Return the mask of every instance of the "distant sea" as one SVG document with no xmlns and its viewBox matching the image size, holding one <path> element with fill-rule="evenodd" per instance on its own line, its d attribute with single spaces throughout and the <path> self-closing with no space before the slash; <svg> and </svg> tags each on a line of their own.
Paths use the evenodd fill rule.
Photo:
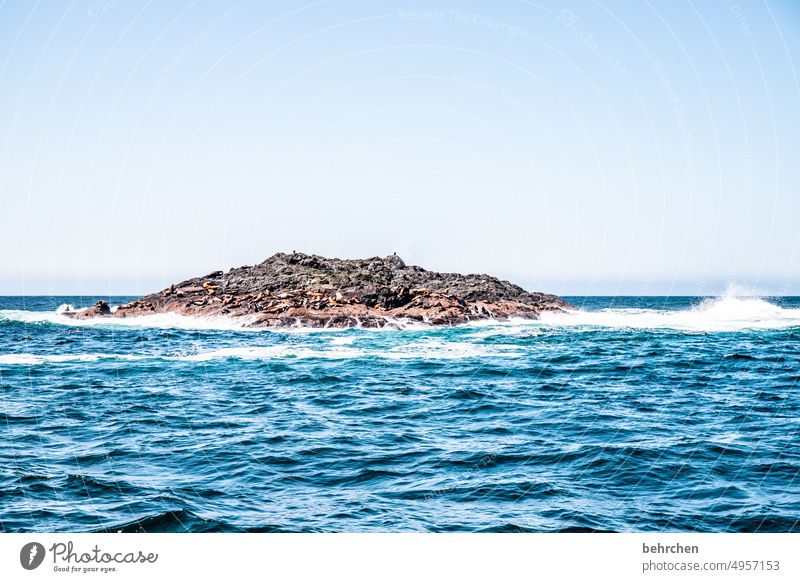
<svg viewBox="0 0 800 582">
<path fill-rule="evenodd" d="M 446 328 L 257 331 L 241 329 L 231 322 L 158 315 L 122 321 L 73 321 L 61 314 L 65 305 L 88 306 L 100 297 L 4 297 L 0 306 L 0 532 L 403 531 L 526 532 L 609 531 L 800 532 L 800 298 L 724 297 L 570 297 L 577 312 L 545 315 L 539 322 L 484 323 Z"/>
</svg>

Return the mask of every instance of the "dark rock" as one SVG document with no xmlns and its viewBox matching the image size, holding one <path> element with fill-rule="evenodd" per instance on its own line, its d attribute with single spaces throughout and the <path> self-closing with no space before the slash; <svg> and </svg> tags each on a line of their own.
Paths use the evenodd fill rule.
<svg viewBox="0 0 800 582">
<path fill-rule="evenodd" d="M 406 266 L 405 262 L 395 253 L 395 254 L 387 256 L 384 260 L 388 265 L 395 269 L 404 269 Z"/>
<path fill-rule="evenodd" d="M 100 300 L 90 309 L 93 309 L 97 315 L 106 316 L 111 314 L 111 310 L 109 304 L 105 301 Z"/>
<path fill-rule="evenodd" d="M 531 293 L 514 284 L 486 275 L 431 272 L 417 266 L 409 266 L 397 255 L 364 259 L 344 260 L 294 252 L 276 254 L 257 265 L 230 269 L 226 274 L 220 271 L 172 285 L 167 289 L 119 307 L 113 316 L 120 317 L 172 312 L 188 315 L 225 315 L 236 318 L 246 318 L 247 324 L 258 327 L 271 326 L 304 325 L 318 327 L 381 327 L 399 319 L 422 321 L 435 325 L 452 325 L 478 319 L 518 317 L 536 318 L 542 310 L 564 310 L 572 307 L 557 296 L 540 293 Z M 81 318 L 110 314 L 110 309 L 98 305 L 78 313 Z"/>
<path fill-rule="evenodd" d="M 105 301 L 100 300 L 91 307 L 75 312 L 65 312 L 64 315 L 65 315 L 79 319 L 85 319 L 90 318 L 111 316 L 112 314 L 109 304 Z"/>
</svg>

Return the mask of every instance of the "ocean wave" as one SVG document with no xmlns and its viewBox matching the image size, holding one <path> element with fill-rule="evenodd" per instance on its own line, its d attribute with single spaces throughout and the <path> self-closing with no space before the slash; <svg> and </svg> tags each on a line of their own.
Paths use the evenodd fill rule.
<svg viewBox="0 0 800 582">
<path fill-rule="evenodd" d="M 790 309 L 784 308 L 757 297 L 742 297 L 731 295 L 703 301 L 693 308 L 673 311 L 629 308 L 625 309 L 609 308 L 597 311 L 574 310 L 566 313 L 546 312 L 542 314 L 540 322 L 547 325 L 559 327 L 589 327 L 612 328 L 657 329 L 670 329 L 695 332 L 714 332 L 735 331 L 751 329 L 784 329 L 800 326 L 800 309 Z"/>
<path fill-rule="evenodd" d="M 331 359 L 351 359 L 366 356 L 365 350 L 349 348 L 317 349 L 305 347 L 275 345 L 277 346 L 262 346 L 225 348 L 174 358 L 181 361 L 203 362 L 222 359 L 259 360 L 268 360 L 288 358 L 306 359 L 310 358 Z"/>
<path fill-rule="evenodd" d="M 523 352 L 515 346 L 505 345 L 482 346 L 466 342 L 450 342 L 434 340 L 426 340 L 386 349 L 349 347 L 335 344 L 331 347 L 313 348 L 309 347 L 276 345 L 272 346 L 224 348 L 176 358 L 185 361 L 207 361 L 220 359 L 265 360 L 288 358 L 306 359 L 310 358 L 327 359 L 342 359 L 374 358 L 395 360 L 418 359 L 432 360 L 439 359 L 451 360 L 478 357 L 510 357 L 519 355 Z"/>
<path fill-rule="evenodd" d="M 120 318 L 101 317 L 90 319 L 75 319 L 65 314 L 79 310 L 70 304 L 62 304 L 54 311 L 4 310 L 0 310 L 0 321 L 6 320 L 24 323 L 61 325 L 75 327 L 103 327 L 173 329 L 208 331 L 278 332 L 311 333 L 336 331 L 342 328 L 311 327 L 303 325 L 298 318 L 296 326 L 269 328 L 261 327 L 250 327 L 254 318 L 246 316 L 235 318 L 223 316 L 193 316 L 174 313 L 161 313 Z M 376 331 L 401 330 L 408 331 L 430 329 L 429 324 L 405 318 L 386 317 L 386 326 L 375 328 L 355 328 Z M 119 306 L 111 306 L 112 313 Z"/>
<path fill-rule="evenodd" d="M 515 357 L 525 353 L 517 346 L 505 344 L 496 344 L 488 346 L 467 342 L 444 341 L 434 340 L 425 340 L 391 348 L 391 349 L 379 352 L 382 357 L 389 359 L 413 359 L 420 358 L 429 360 L 434 359 L 459 359 L 479 357 Z"/>
<path fill-rule="evenodd" d="M 111 327 L 201 330 L 238 331 L 257 330 L 247 327 L 249 320 L 245 319 L 234 319 L 221 316 L 189 316 L 173 313 L 164 313 L 122 318 L 75 319 L 66 315 L 65 312 L 77 310 L 70 305 L 64 303 L 54 311 L 0 310 L 0 319 L 25 323 L 44 324 L 52 324 L 76 327 Z"/>
<path fill-rule="evenodd" d="M 95 353 L 47 355 L 26 353 L 8 354 L 0 354 L 0 365 L 35 365 L 82 362 L 96 362 L 102 360 L 119 360 L 130 361 L 153 360 L 189 362 L 204 362 L 228 359 L 250 360 L 307 359 L 320 359 L 343 360 L 370 358 L 397 360 L 422 359 L 427 360 L 450 360 L 485 357 L 512 357 L 525 353 L 517 346 L 505 345 L 482 346 L 466 342 L 451 342 L 435 340 L 426 340 L 388 348 L 361 348 L 335 344 L 316 347 L 289 345 L 247 346 L 223 348 L 185 355 L 167 355 L 113 354 Z"/>
<path fill-rule="evenodd" d="M 96 353 L 47 355 L 24 353 L 17 354 L 0 354 L 0 365 L 39 365 L 49 363 L 95 362 L 104 359 L 133 360 L 140 360 L 147 356 L 142 356 L 123 354 L 104 354 Z"/>
<path fill-rule="evenodd" d="M 203 532 L 208 531 L 219 532 L 236 531 L 236 529 L 221 520 L 203 518 L 197 514 L 185 509 L 177 508 L 138 517 L 131 521 L 94 530 L 97 533 L 165 533 L 188 532 Z"/>
</svg>

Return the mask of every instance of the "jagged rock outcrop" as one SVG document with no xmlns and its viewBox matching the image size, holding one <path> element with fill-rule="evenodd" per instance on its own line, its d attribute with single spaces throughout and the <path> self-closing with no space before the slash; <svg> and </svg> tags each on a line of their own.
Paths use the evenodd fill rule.
<svg viewBox="0 0 800 582">
<path fill-rule="evenodd" d="M 101 316 L 128 317 L 170 312 L 193 316 L 221 315 L 243 319 L 246 325 L 256 327 L 274 327 L 300 325 L 319 327 L 382 327 L 397 321 L 409 320 L 438 325 L 449 325 L 490 318 L 537 318 L 542 311 L 570 309 L 570 305 L 555 295 L 528 292 L 518 286 L 487 275 L 430 272 L 418 266 L 409 266 L 397 255 L 350 260 L 334 259 L 294 252 L 275 254 L 260 264 L 213 272 L 203 277 L 193 278 L 119 307 L 112 313 L 103 303 L 73 314 L 77 319 Z"/>
<path fill-rule="evenodd" d="M 109 316 L 113 314 L 110 305 L 105 301 L 98 301 L 96 304 L 84 310 L 77 312 L 66 311 L 63 315 L 79 318 L 91 318 L 101 316 Z"/>
</svg>

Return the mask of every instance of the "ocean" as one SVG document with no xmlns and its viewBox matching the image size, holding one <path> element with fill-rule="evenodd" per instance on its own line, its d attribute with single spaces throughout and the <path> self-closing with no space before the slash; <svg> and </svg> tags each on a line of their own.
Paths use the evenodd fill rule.
<svg viewBox="0 0 800 582">
<path fill-rule="evenodd" d="M 64 305 L 89 306 L 101 297 L 4 297 L 0 306 L 0 532 L 208 532 L 212 531 L 311 532 L 367 531 L 550 532 L 613 531 L 800 532 L 800 298 L 727 297 L 569 297 L 577 312 L 545 315 L 541 321 L 510 321 L 439 328 L 249 331 L 227 321 L 160 315 L 121 321 L 72 321 L 61 314 Z M 117 305 L 132 298 L 114 297 L 109 302 Z"/>
</svg>

